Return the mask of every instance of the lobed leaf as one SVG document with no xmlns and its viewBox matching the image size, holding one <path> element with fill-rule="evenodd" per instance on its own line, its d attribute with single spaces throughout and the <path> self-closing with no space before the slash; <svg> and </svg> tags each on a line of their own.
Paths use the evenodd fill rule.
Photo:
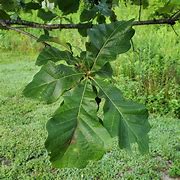
<svg viewBox="0 0 180 180">
<path fill-rule="evenodd" d="M 70 44 L 69 44 L 62 40 L 58 37 L 54 36 L 49 36 L 49 34 L 44 34 L 40 35 L 40 36 L 37 41 L 38 42 L 52 42 L 60 45 L 66 49 L 68 50 L 64 52 L 66 53 L 67 55 L 67 51 L 71 52 L 71 48 Z M 68 55 L 72 57 L 72 55 L 70 54 Z M 59 51 L 58 48 L 57 51 Z"/>
<path fill-rule="evenodd" d="M 54 63 L 50 62 L 48 64 L 44 65 L 41 69 L 34 77 L 32 81 L 28 84 L 24 90 L 24 95 L 28 97 L 37 98 L 44 100 L 48 103 L 50 103 L 54 102 L 67 90 L 68 90 L 74 86 L 80 79 L 83 75 L 83 73 L 76 72 L 72 67 L 66 66 L 62 64 L 60 65 L 55 65 Z"/>
<path fill-rule="evenodd" d="M 127 52 L 130 48 L 131 46 L 130 41 L 133 36 L 135 31 L 132 28 L 132 19 L 131 21 L 125 22 L 126 21 L 112 23 L 110 24 L 103 24 L 95 26 L 92 28 L 88 30 L 89 40 L 90 38 L 90 43 L 86 46 L 89 53 L 87 57 L 88 59 L 91 63 L 91 69 L 94 70 L 100 69 L 106 62 L 112 61 L 116 59 L 117 55 Z"/>
<path fill-rule="evenodd" d="M 38 57 L 36 63 L 36 65 L 43 65 L 47 63 L 49 61 L 57 62 L 61 60 L 65 60 L 67 63 L 71 64 L 72 62 L 73 57 L 71 53 L 68 51 L 61 51 L 58 49 L 54 47 L 45 47 L 41 52 Z"/>
<path fill-rule="evenodd" d="M 113 70 L 110 63 L 108 61 L 100 70 L 95 73 L 95 75 L 98 75 L 99 77 L 106 78 L 112 78 L 113 72 Z"/>
<path fill-rule="evenodd" d="M 5 11 L 4 11 L 0 9 L 0 18 L 3 19 L 10 19 L 9 13 L 8 15 Z"/>
<path fill-rule="evenodd" d="M 107 0 L 104 0 L 102 1 L 97 5 L 96 6 L 99 11 L 99 13 L 100 13 L 105 16 L 111 16 L 112 15 L 112 11 L 109 7 L 106 1 Z"/>
<path fill-rule="evenodd" d="M 89 10 L 85 9 L 81 12 L 80 17 L 81 22 L 89 21 L 95 18 L 97 14 L 97 8 L 95 7 Z"/>
<path fill-rule="evenodd" d="M 16 11 L 19 7 L 18 4 L 19 6 L 19 2 L 15 0 L 0 0 L 0 8 L 8 12 L 12 12 Z"/>
<path fill-rule="evenodd" d="M 31 10 L 37 10 L 43 7 L 42 6 L 40 3 L 30 2 L 28 3 L 26 3 L 25 2 L 24 7 L 26 11 Z"/>
<path fill-rule="evenodd" d="M 148 122 L 148 112 L 146 108 L 142 105 L 131 101 L 125 100 L 122 95 L 120 90 L 111 84 L 102 80 L 97 79 L 93 79 L 94 83 L 98 86 L 102 95 L 101 96 L 105 98 L 106 101 L 104 107 L 104 116 L 103 123 L 106 128 L 111 135 L 112 137 L 117 136 L 118 136 L 119 140 L 119 144 L 120 148 L 126 148 L 130 150 L 131 148 L 131 143 L 136 142 L 138 144 L 140 152 L 144 153 L 148 151 L 148 135 L 147 135 L 150 129 L 150 126 Z"/>
<path fill-rule="evenodd" d="M 64 102 L 49 121 L 47 124 L 48 136 L 45 145 L 50 155 L 50 159 L 53 165 L 60 168 L 67 167 L 74 167 L 81 168 L 85 167 L 90 160 L 97 160 L 101 158 L 107 149 L 108 150 L 111 146 L 111 138 L 109 134 L 105 128 L 101 124 L 97 116 L 97 106 L 95 100 L 96 94 L 94 94 L 92 90 L 92 86 L 88 82 L 88 80 L 85 80 L 75 88 L 68 94 L 64 96 Z"/>
<path fill-rule="evenodd" d="M 65 0 L 67 1 L 61 0 L 56 0 L 59 8 L 63 13 L 64 14 L 74 13 L 78 11 L 77 10 L 79 9 L 79 6 L 80 0 Z"/>
<path fill-rule="evenodd" d="M 39 9 L 38 12 L 37 16 L 42 19 L 42 20 L 46 22 L 50 21 L 56 17 L 58 15 L 54 13 L 48 10 L 48 11 L 43 10 L 45 9 Z"/>
</svg>

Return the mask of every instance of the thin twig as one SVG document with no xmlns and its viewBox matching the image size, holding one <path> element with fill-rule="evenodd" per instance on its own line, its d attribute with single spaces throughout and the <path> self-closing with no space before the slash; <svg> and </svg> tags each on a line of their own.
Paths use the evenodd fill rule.
<svg viewBox="0 0 180 180">
<path fill-rule="evenodd" d="M 30 33 L 17 28 L 6 25 L 8 24 L 4 24 L 0 23 L 4 26 L 2 27 L 6 27 L 6 28 L 17 32 L 21 34 L 23 34 L 31 38 L 36 40 L 36 42 L 39 38 Z M 50 48 L 51 45 L 45 42 L 40 42 L 42 43 L 46 46 L 49 46 Z"/>
<path fill-rule="evenodd" d="M 135 21 L 133 22 L 133 26 L 149 25 L 160 25 L 164 24 L 173 25 L 177 22 L 175 21 L 178 21 L 180 18 L 173 19 L 169 18 L 164 18 L 166 19 L 159 19 L 149 20 L 139 21 Z"/>
<path fill-rule="evenodd" d="M 142 6 L 142 0 L 139 0 L 140 5 L 139 8 L 139 17 L 138 19 L 140 22 L 141 18 Z"/>
<path fill-rule="evenodd" d="M 171 27 L 176 35 L 176 36 L 180 36 L 179 35 L 176 31 L 173 25 L 171 25 Z"/>
<path fill-rule="evenodd" d="M 171 17 L 171 19 L 173 19 L 180 18 L 180 10 L 178 10 L 178 11 L 174 13 Z"/>
<path fill-rule="evenodd" d="M 132 49 L 135 53 L 135 49 L 134 44 L 132 39 L 130 41 L 131 43 Z"/>
</svg>

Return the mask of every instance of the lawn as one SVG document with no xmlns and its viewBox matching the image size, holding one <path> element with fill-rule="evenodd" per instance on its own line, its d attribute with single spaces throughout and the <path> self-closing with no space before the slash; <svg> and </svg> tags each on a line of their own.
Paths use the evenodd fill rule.
<svg viewBox="0 0 180 180">
<path fill-rule="evenodd" d="M 46 105 L 41 102 L 25 98 L 22 94 L 23 87 L 32 79 L 34 73 L 38 71 L 38 67 L 34 66 L 36 54 L 28 57 L 22 54 L 19 58 L 19 53 L 1 53 L 0 54 L 0 135 L 0 159 L 1 163 L 0 172 L 0 179 L 19 179 L 23 180 L 34 179 L 58 179 L 62 180 L 97 179 L 107 180 L 114 179 L 142 179 L 146 180 L 153 179 L 166 179 L 170 177 L 176 179 L 180 178 L 180 128 L 180 123 L 179 119 L 168 117 L 150 116 L 150 123 L 152 128 L 149 134 L 150 138 L 150 153 L 143 156 L 138 153 L 136 145 L 132 148 L 134 149 L 133 153 L 129 153 L 123 150 L 119 150 L 114 144 L 113 150 L 104 155 L 103 159 L 97 162 L 90 162 L 88 166 L 84 169 L 60 169 L 60 170 L 52 168 L 48 158 L 48 156 L 43 144 L 47 136 L 45 125 L 47 121 L 57 107 L 59 102 L 53 105 Z"/>
</svg>

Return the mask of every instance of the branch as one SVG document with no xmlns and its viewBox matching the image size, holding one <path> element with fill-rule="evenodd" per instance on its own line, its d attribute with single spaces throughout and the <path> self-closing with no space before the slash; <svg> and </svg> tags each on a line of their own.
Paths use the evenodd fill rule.
<svg viewBox="0 0 180 180">
<path fill-rule="evenodd" d="M 176 21 L 180 20 L 179 16 L 178 18 L 174 19 L 172 18 L 158 19 L 149 20 L 139 21 L 135 21 L 133 22 L 133 26 L 149 25 L 160 25 L 164 24 L 171 25 L 175 25 L 176 23 Z"/>
<path fill-rule="evenodd" d="M 7 24 L 0 22 L 0 23 L 3 27 L 7 27 L 6 28 L 17 32 L 21 34 L 23 34 L 31 38 L 36 40 L 36 42 L 39 38 L 30 33 L 17 28 L 9 26 Z M 45 42 L 40 42 L 42 43 L 46 46 L 51 46 L 51 45 Z"/>
<path fill-rule="evenodd" d="M 59 29 L 87 29 L 92 27 L 94 25 L 90 23 L 74 24 L 42 24 L 34 22 L 27 21 L 21 20 L 8 20 L 0 19 L 0 23 L 1 25 L 6 27 L 6 25 L 10 26 L 14 25 L 18 25 L 25 28 L 31 28 L 44 29 L 48 30 Z M 139 21 L 135 21 L 133 22 L 133 26 L 149 25 L 153 25 L 160 24 L 158 25 L 164 24 L 173 25 L 178 21 L 180 20 L 180 12 L 178 12 L 170 18 L 157 19 L 149 20 Z M 18 28 L 18 27 L 19 26 L 15 27 Z"/>
<path fill-rule="evenodd" d="M 42 24 L 34 22 L 27 21 L 23 20 L 6 20 L 0 19 L 0 24 L 4 24 L 12 26 L 10 25 L 20 25 L 25 27 L 23 28 L 30 28 L 45 29 L 49 30 L 56 29 L 85 29 L 93 27 L 91 26 L 93 25 L 89 23 L 79 24 Z"/>
</svg>

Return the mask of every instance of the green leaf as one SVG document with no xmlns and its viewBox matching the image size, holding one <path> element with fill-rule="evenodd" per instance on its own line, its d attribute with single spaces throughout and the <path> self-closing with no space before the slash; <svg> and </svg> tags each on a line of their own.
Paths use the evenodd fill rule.
<svg viewBox="0 0 180 180">
<path fill-rule="evenodd" d="M 113 72 L 113 70 L 109 62 L 107 62 L 100 70 L 95 73 L 97 75 L 103 78 L 112 78 Z"/>
<path fill-rule="evenodd" d="M 11 12 L 15 12 L 17 9 L 19 4 L 17 0 L 0 0 L 0 8 L 1 8 L 6 11 Z"/>
<path fill-rule="evenodd" d="M 41 35 L 37 41 L 38 42 L 46 42 L 44 41 L 48 42 L 52 42 L 59 43 L 59 38 L 57 37 L 53 37 L 48 35 L 50 34 L 45 34 Z"/>
<path fill-rule="evenodd" d="M 83 37 L 87 37 L 87 29 L 78 29 L 79 34 Z"/>
<path fill-rule="evenodd" d="M 96 20 L 98 24 L 106 24 L 106 17 L 104 15 L 98 14 L 97 19 Z"/>
<path fill-rule="evenodd" d="M 96 6 L 101 14 L 105 16 L 111 16 L 112 15 L 112 11 L 113 10 L 109 9 L 108 3 L 107 5 L 106 0 L 101 1 L 97 6 L 96 4 Z"/>
<path fill-rule="evenodd" d="M 76 72 L 74 69 L 68 66 L 62 65 L 64 64 L 58 65 L 53 64 L 55 63 L 49 62 L 48 64 L 44 65 L 41 69 L 34 77 L 32 81 L 28 84 L 24 90 L 24 95 L 27 97 L 38 98 L 44 100 L 48 103 L 51 103 L 56 101 L 65 91 L 70 89 L 71 88 L 76 85 L 76 84 L 80 79 L 83 75 L 83 73 Z"/>
<path fill-rule="evenodd" d="M 9 13 L 8 15 L 5 11 L 4 11 L 0 9 L 0 18 L 3 19 L 10 19 Z"/>
<path fill-rule="evenodd" d="M 98 20 L 97 20 L 99 23 L 101 18 L 101 23 L 103 19 L 104 20 L 103 22 L 105 21 L 105 17 L 103 16 L 111 16 L 113 14 L 112 10 L 111 10 L 106 2 L 107 1 L 103 1 L 94 6 L 90 9 L 85 9 L 81 12 L 80 19 L 82 22 L 87 21 L 93 20 L 98 14 Z"/>
<path fill-rule="evenodd" d="M 48 136 L 45 145 L 50 155 L 50 159 L 53 165 L 54 166 L 59 168 L 70 167 L 74 167 L 81 168 L 85 167 L 90 160 L 96 160 L 100 159 L 107 150 L 111 147 L 112 143 L 111 138 L 109 134 L 105 128 L 101 124 L 97 116 L 97 106 L 95 100 L 96 95 L 92 92 L 92 86 L 88 82 L 88 80 L 84 80 L 84 81 L 64 97 L 64 102 L 49 121 L 47 124 Z"/>
<path fill-rule="evenodd" d="M 89 21 L 95 18 L 97 13 L 97 8 L 95 7 L 89 10 L 85 9 L 81 12 L 80 18 L 81 22 Z"/>
<path fill-rule="evenodd" d="M 90 61 L 92 66 L 91 69 L 93 70 L 97 70 L 99 69 L 107 62 L 115 60 L 118 54 L 124 53 L 128 51 L 129 50 L 131 46 L 130 41 L 133 36 L 135 31 L 132 28 L 132 21 L 128 21 L 128 22 L 123 21 L 121 22 L 117 22 L 109 24 L 103 24 L 95 26 L 92 29 L 88 30 L 89 40 L 90 38 L 90 42 L 86 48 L 88 52 L 89 50 L 89 54 L 87 57 L 89 61 Z"/>
<path fill-rule="evenodd" d="M 43 20 L 45 22 L 50 21 L 57 16 L 57 15 L 53 13 L 50 11 L 46 11 L 43 9 L 39 9 L 38 12 L 37 16 Z"/>
<path fill-rule="evenodd" d="M 148 114 L 147 110 L 143 105 L 135 103 L 131 101 L 124 99 L 120 90 L 111 84 L 102 80 L 94 79 L 93 80 L 96 86 L 98 86 L 102 97 L 104 97 L 106 101 L 104 107 L 104 117 L 103 121 L 104 125 L 112 137 L 117 136 L 118 136 L 119 140 L 119 144 L 120 148 L 126 148 L 130 150 L 131 150 L 131 143 L 136 142 L 137 142 L 140 152 L 144 153 L 148 151 L 148 137 L 147 133 L 149 132 L 150 128 L 150 126 L 148 122 Z"/>
<path fill-rule="evenodd" d="M 59 8 L 63 13 L 64 14 L 74 13 L 78 11 L 77 10 L 79 9 L 79 6 L 80 0 L 65 0 L 67 1 L 61 0 L 57 0 L 57 3 Z"/>
<path fill-rule="evenodd" d="M 41 35 L 37 41 L 38 42 L 51 42 L 56 43 L 60 45 L 69 51 L 71 51 L 71 48 L 68 43 L 67 43 L 58 37 L 53 37 L 48 35 L 50 34 L 45 34 Z"/>
<path fill-rule="evenodd" d="M 57 62 L 63 60 L 64 60 L 69 64 L 73 64 L 73 58 L 72 54 L 68 51 L 61 51 L 58 49 L 54 47 L 45 47 L 41 52 L 38 57 L 36 63 L 36 65 L 40 66 L 47 63 L 49 61 Z"/>
<path fill-rule="evenodd" d="M 30 3 L 26 3 L 24 6 L 25 10 L 36 10 L 41 8 L 41 4 L 40 3 L 28 2 Z"/>
</svg>

